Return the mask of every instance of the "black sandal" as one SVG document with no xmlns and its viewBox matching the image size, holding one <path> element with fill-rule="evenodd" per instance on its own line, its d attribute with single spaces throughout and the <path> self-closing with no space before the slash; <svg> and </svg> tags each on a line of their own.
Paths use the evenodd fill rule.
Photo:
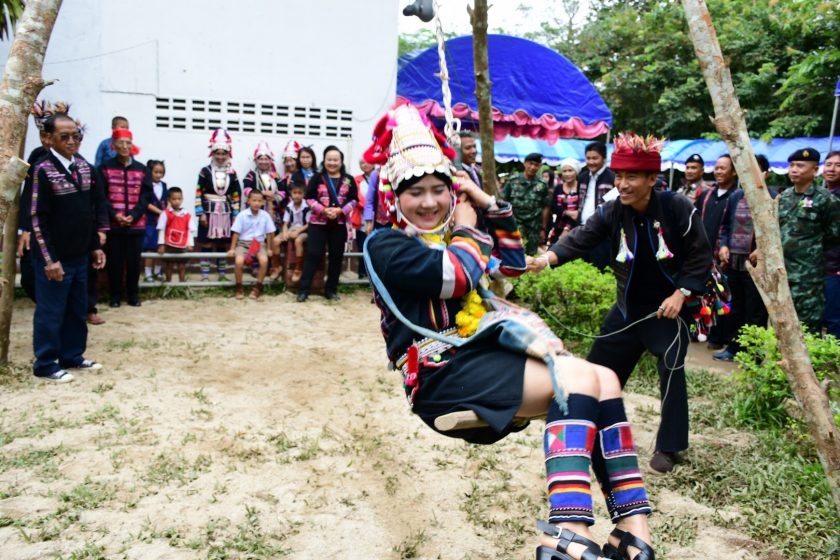
<svg viewBox="0 0 840 560">
<path fill-rule="evenodd" d="M 620 540 L 618 548 L 608 543 L 604 545 L 603 550 L 604 554 L 612 560 L 655 560 L 655 554 L 652 548 L 646 543 L 631 533 L 615 528 L 610 535 Z M 630 558 L 628 550 L 630 546 L 637 548 L 640 552 L 634 558 Z"/>
<path fill-rule="evenodd" d="M 583 544 L 586 548 L 579 560 L 599 560 L 602 556 L 602 550 L 597 544 L 590 540 L 577 534 L 570 530 L 552 525 L 538 519 L 537 524 L 538 529 L 550 537 L 559 539 L 556 549 L 552 549 L 546 546 L 539 546 L 536 550 L 536 560 L 576 560 L 566 552 L 571 543 Z"/>
</svg>

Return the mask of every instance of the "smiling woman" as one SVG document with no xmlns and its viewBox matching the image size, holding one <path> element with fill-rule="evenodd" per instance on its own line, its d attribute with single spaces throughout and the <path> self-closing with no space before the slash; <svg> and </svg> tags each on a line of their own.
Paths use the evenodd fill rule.
<svg viewBox="0 0 840 560">
<path fill-rule="evenodd" d="M 364 153 L 368 162 L 383 165 L 379 193 L 395 228 L 376 230 L 365 243 L 366 263 L 381 314 L 388 359 L 402 375 L 405 394 L 414 413 L 436 432 L 473 443 L 491 444 L 527 427 L 527 418 L 546 416 L 544 444 L 550 523 L 538 524 L 544 534 L 537 552 L 538 560 L 588 560 L 605 556 L 654 560 L 647 517 L 650 510 L 616 375 L 607 368 L 595 366 L 569 354 L 563 344 L 535 314 L 496 297 L 486 290 L 487 275 L 521 275 L 525 262 L 522 240 L 509 202 L 497 200 L 480 189 L 464 171 L 454 171 L 454 151 L 413 105 L 399 104 L 374 127 L 375 143 Z M 590 464 L 601 483 L 615 528 L 604 548 L 593 542 L 589 527 L 595 522 L 590 487 Z M 453 412 L 471 412 L 482 421 L 469 427 L 444 425 Z"/>
</svg>

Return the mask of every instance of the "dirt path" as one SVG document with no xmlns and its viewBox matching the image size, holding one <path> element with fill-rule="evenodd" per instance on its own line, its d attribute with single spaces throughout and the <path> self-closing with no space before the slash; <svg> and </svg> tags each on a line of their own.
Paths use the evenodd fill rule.
<svg viewBox="0 0 840 560">
<path fill-rule="evenodd" d="M 268 296 L 259 302 L 214 298 L 145 301 L 142 307 L 103 311 L 107 325 L 91 328 L 88 356 L 105 364 L 103 371 L 80 374 L 72 384 L 52 385 L 34 380 L 24 366 L 3 384 L 0 423 L 0 555 L 3 559 L 66 558 L 326 558 L 365 559 L 438 558 L 445 559 L 532 558 L 537 536 L 532 521 L 545 515 L 541 427 L 536 425 L 492 447 L 476 447 L 436 435 L 406 411 L 396 374 L 386 371 L 377 311 L 362 290 L 331 304 L 318 297 L 298 305 L 289 294 Z M 689 548 L 679 548 L 662 534 L 658 558 L 731 559 L 755 558 L 735 544 L 739 537 L 711 524 L 715 514 L 677 495 L 659 495 L 653 527 L 674 526 L 673 518 L 688 517 L 704 526 Z M 653 398 L 629 394 L 628 403 L 643 463 L 649 458 L 655 418 L 636 411 L 658 406 Z M 14 321 L 12 354 L 22 364 L 31 354 L 31 304 L 18 302 Z M 594 528 L 599 541 L 605 538 L 610 526 L 602 520 Z"/>
</svg>

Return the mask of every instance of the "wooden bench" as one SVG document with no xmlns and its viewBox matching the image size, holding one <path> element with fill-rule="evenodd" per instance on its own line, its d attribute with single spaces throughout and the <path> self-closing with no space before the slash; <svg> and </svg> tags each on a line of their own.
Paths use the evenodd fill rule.
<svg viewBox="0 0 840 560">
<path fill-rule="evenodd" d="M 483 420 L 472 410 L 458 411 L 437 417 L 434 422 L 435 428 L 443 432 L 458 430 L 479 428 L 488 426 L 488 424 Z M 519 426 L 525 425 L 532 420 L 536 420 L 545 418 L 544 414 L 536 417 L 514 417 L 514 425 Z"/>
</svg>

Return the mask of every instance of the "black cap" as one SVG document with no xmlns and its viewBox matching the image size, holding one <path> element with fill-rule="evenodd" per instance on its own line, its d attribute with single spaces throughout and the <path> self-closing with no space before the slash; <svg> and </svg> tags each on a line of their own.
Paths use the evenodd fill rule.
<svg viewBox="0 0 840 560">
<path fill-rule="evenodd" d="M 809 147 L 807 147 L 798 150 L 792 153 L 788 158 L 787 162 L 800 161 L 809 161 L 819 163 L 820 159 L 820 153 L 819 151 Z"/>
<path fill-rule="evenodd" d="M 542 163 L 542 154 L 534 152 L 527 155 L 524 160 L 526 162 L 531 162 Z"/>
<path fill-rule="evenodd" d="M 701 166 L 705 164 L 703 158 L 698 154 L 696 153 L 691 155 L 686 159 L 686 163 L 699 163 Z"/>
</svg>

